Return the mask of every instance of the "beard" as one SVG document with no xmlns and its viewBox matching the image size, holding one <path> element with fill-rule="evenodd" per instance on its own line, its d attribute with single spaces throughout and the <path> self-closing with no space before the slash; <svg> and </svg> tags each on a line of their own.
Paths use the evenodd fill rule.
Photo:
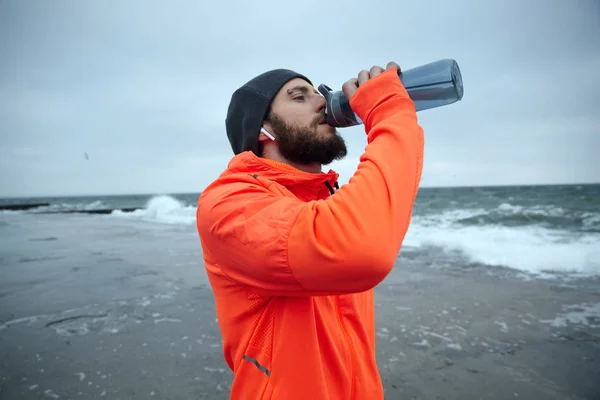
<svg viewBox="0 0 600 400">
<path fill-rule="evenodd" d="M 343 159 L 347 154 L 347 148 L 344 140 L 334 128 L 330 134 L 322 134 L 318 132 L 319 123 L 322 119 L 321 115 L 315 118 L 308 126 L 290 125 L 274 114 L 270 114 L 269 121 L 276 135 L 279 151 L 284 158 L 289 161 L 305 165 L 316 163 L 327 165 L 334 161 Z"/>
</svg>

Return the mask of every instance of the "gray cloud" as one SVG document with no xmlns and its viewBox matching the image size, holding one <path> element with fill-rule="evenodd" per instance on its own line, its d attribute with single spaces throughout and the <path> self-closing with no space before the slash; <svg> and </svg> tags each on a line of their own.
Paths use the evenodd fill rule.
<svg viewBox="0 0 600 400">
<path fill-rule="evenodd" d="M 456 58 L 464 75 L 465 97 L 459 104 L 418 113 L 427 136 L 423 186 L 579 182 L 600 182 L 600 165 L 595 149 L 600 148 L 600 82 L 597 77 L 600 66 L 600 7 L 596 1 L 533 1 L 523 2 L 431 1 L 412 4 L 390 1 L 353 3 L 336 1 L 323 5 L 313 1 L 289 4 L 275 1 L 238 2 L 127 2 L 5 1 L 0 4 L 0 49 L 4 57 L 0 69 L 0 195 L 30 195 L 200 191 L 224 168 L 232 155 L 224 131 L 225 114 L 232 91 L 254 75 L 277 66 L 295 69 L 308 75 L 316 85 L 323 82 L 337 89 L 361 69 L 395 60 L 405 69 L 443 58 Z M 366 144 L 362 126 L 341 130 L 351 147 L 348 159 L 331 165 L 348 181 Z"/>
</svg>

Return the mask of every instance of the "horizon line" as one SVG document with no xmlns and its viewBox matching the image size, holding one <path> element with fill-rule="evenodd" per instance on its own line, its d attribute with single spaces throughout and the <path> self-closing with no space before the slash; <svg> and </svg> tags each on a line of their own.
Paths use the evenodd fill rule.
<svg viewBox="0 0 600 400">
<path fill-rule="evenodd" d="M 203 191 L 183 191 L 163 192 L 159 191 L 157 192 L 130 192 L 116 193 L 62 194 L 42 195 L 38 194 L 34 195 L 18 195 L 0 196 L 0 199 L 24 199 L 47 198 L 89 197 L 112 197 L 135 196 L 153 196 L 186 195 L 200 195 Z M 420 185 L 418 189 L 450 189 L 473 188 L 498 188 L 521 187 L 533 187 L 556 186 L 587 186 L 600 185 L 600 182 L 581 182 L 577 183 L 540 183 L 518 184 L 492 184 L 478 185 L 474 184 L 456 185 Z"/>
</svg>

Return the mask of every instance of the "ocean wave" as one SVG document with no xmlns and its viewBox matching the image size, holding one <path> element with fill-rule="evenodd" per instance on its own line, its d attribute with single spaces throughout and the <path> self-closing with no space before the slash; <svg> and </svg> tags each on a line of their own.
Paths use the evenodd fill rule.
<svg viewBox="0 0 600 400">
<path fill-rule="evenodd" d="M 430 218 L 415 217 L 405 238 L 404 246 L 424 248 L 437 247 L 449 253 L 459 253 L 468 261 L 493 266 L 503 266 L 533 274 L 554 273 L 565 274 L 575 274 L 585 276 L 600 275 L 600 235 L 594 232 L 580 233 L 564 230 L 549 229 L 537 226 L 475 225 L 449 223 L 433 225 Z"/>
<path fill-rule="evenodd" d="M 113 211 L 110 216 L 115 217 L 132 219 L 150 222 L 169 224 L 194 224 L 196 219 L 196 206 L 187 205 L 183 202 L 167 195 L 153 197 L 148 201 L 144 208 L 139 209 L 132 212 L 124 212 L 120 210 Z"/>
<path fill-rule="evenodd" d="M 564 230 L 576 232 L 583 232 L 600 233 L 600 213 L 578 209 L 567 209 L 555 206 L 543 206 L 539 205 L 526 207 L 502 202 L 498 207 L 490 209 L 477 208 L 469 209 L 448 209 L 433 213 L 429 209 L 426 214 L 417 216 L 424 220 L 422 224 L 429 224 L 433 226 L 468 226 L 520 227 L 541 227 L 553 230 Z"/>
<path fill-rule="evenodd" d="M 34 214 L 53 213 L 57 213 L 79 211 L 87 211 L 107 208 L 106 204 L 101 200 L 94 200 L 96 201 L 84 202 L 63 202 L 46 205 L 42 205 L 24 210 L 2 210 L 1 212 L 9 214 Z M 24 203 L 25 206 L 28 203 Z"/>
<path fill-rule="evenodd" d="M 522 208 L 505 203 L 496 209 L 502 212 L 515 214 L 506 215 L 502 223 L 484 223 L 464 222 L 481 217 L 486 211 L 482 209 L 463 210 L 457 209 L 414 217 L 404 242 L 404 246 L 417 247 L 424 249 L 436 247 L 451 253 L 459 252 L 468 261 L 494 266 L 503 266 L 530 273 L 536 274 L 552 272 L 585 275 L 600 275 L 600 235 L 593 230 L 576 232 L 568 229 L 550 229 L 541 225 L 519 223 L 518 213 L 523 212 Z M 150 199 L 144 208 L 131 212 L 115 211 L 109 216 L 157 223 L 194 225 L 196 216 L 196 206 L 187 204 L 170 196 L 157 196 Z M 556 207 L 536 210 L 550 218 L 559 218 L 564 211 Z M 596 214 L 585 216 L 584 220 L 594 227 Z"/>
</svg>

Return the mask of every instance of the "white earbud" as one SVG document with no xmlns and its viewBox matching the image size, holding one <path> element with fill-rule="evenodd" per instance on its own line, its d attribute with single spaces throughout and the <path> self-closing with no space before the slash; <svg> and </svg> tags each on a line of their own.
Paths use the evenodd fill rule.
<svg viewBox="0 0 600 400">
<path fill-rule="evenodd" d="M 273 141 L 275 141 L 275 137 L 272 134 L 267 131 L 262 127 L 261 128 L 261 132 L 263 133 Z"/>
</svg>

